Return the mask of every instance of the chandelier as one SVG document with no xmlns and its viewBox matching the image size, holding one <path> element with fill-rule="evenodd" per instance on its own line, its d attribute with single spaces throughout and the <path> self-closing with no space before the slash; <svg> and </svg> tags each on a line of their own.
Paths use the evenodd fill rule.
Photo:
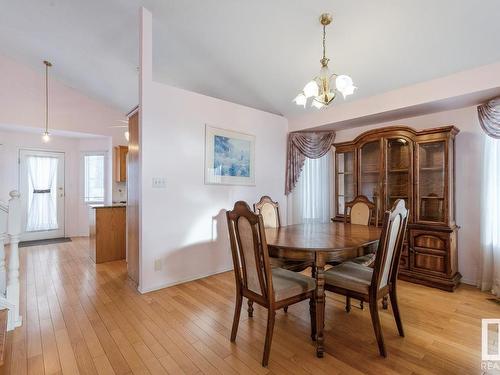
<svg viewBox="0 0 500 375">
<path fill-rule="evenodd" d="M 309 98 L 314 98 L 310 105 L 318 109 L 328 106 L 335 98 L 338 91 L 343 95 L 344 99 L 349 95 L 353 94 L 355 87 L 351 78 L 346 75 L 338 75 L 330 72 L 328 65 L 330 60 L 326 57 L 326 28 L 332 21 L 332 17 L 330 13 L 325 13 L 320 16 L 320 22 L 323 27 L 323 55 L 320 61 L 321 67 L 319 75 L 305 85 L 301 93 L 298 94 L 293 101 L 297 104 L 305 107 Z"/>
</svg>

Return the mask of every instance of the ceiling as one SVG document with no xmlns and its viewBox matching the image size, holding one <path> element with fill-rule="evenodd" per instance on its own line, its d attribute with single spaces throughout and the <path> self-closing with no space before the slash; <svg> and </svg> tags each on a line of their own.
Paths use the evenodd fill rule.
<svg viewBox="0 0 500 375">
<path fill-rule="evenodd" d="M 291 101 L 306 83 L 318 72 L 321 53 L 321 28 L 317 17 L 325 10 L 333 13 L 334 21 L 327 31 L 327 56 L 331 58 L 330 67 L 339 74 L 349 74 L 359 88 L 348 100 L 355 100 L 500 60 L 500 1 L 494 0 L 447 0 L 329 0 L 252 0 L 85 0 L 0 0 L 0 53 L 27 64 L 43 72 L 42 59 L 50 59 L 54 64 L 52 74 L 70 86 L 117 107 L 125 112 L 137 104 L 138 26 L 138 9 L 142 4 L 153 13 L 154 29 L 154 79 L 178 87 L 286 116 L 295 116 L 311 110 L 298 107 Z"/>
</svg>

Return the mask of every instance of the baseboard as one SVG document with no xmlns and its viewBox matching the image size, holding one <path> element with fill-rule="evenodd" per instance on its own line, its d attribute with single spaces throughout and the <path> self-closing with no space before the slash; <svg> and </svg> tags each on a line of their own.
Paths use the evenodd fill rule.
<svg viewBox="0 0 500 375">
<path fill-rule="evenodd" d="M 143 288 L 139 285 L 137 289 L 141 294 L 143 294 L 151 292 L 165 288 L 177 285 L 196 280 L 215 275 L 233 270 L 233 266 L 228 268 L 224 268 L 211 273 L 203 274 L 188 278 L 173 282 L 159 284 L 155 286 L 147 288 Z"/>
<path fill-rule="evenodd" d="M 462 278 L 461 281 L 461 283 L 473 286 L 476 286 L 476 281 L 468 279 Z"/>
</svg>

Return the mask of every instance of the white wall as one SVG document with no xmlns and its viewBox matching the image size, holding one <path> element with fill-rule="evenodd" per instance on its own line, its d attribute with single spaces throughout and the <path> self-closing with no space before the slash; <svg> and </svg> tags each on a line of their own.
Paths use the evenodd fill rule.
<svg viewBox="0 0 500 375">
<path fill-rule="evenodd" d="M 284 191 L 287 120 L 281 117 L 153 82 L 146 87 L 148 99 L 144 103 L 142 130 L 142 275 L 140 283 L 141 292 L 226 270 L 233 267 L 227 237 L 227 230 L 224 213 L 220 210 L 232 208 L 235 201 L 244 200 L 251 204 L 259 199 L 261 195 L 267 194 L 280 201 L 284 218 L 286 218 Z M 204 185 L 204 161 L 205 123 L 223 128 L 256 135 L 256 187 Z M 153 189 L 151 179 L 156 176 L 166 178 L 167 189 Z M 163 267 L 161 271 L 154 271 L 154 261 L 161 259 Z"/>
<path fill-rule="evenodd" d="M 31 149 L 64 152 L 65 156 L 65 236 L 88 236 L 88 215 L 87 206 L 83 201 L 83 187 L 81 163 L 81 153 L 88 151 L 107 151 L 109 156 L 111 149 L 111 138 L 107 137 L 83 139 L 56 136 L 52 136 L 50 143 L 45 144 L 41 140 L 40 134 L 22 132 L 0 131 L 0 200 L 5 201 L 9 199 L 8 192 L 14 189 L 19 190 L 19 171 L 18 158 L 20 149 Z M 111 200 L 111 174 L 106 182 L 107 198 Z M 108 169 L 112 164 L 108 162 Z"/>
<path fill-rule="evenodd" d="M 412 127 L 418 130 L 442 126 L 454 125 L 460 129 L 460 133 L 456 136 L 456 223 L 461 227 L 458 232 L 459 271 L 463 276 L 462 283 L 475 284 L 479 262 L 480 230 L 479 226 L 480 218 L 479 208 L 481 167 L 481 156 L 482 132 L 478 121 L 476 107 L 468 107 L 460 109 L 405 119 L 395 122 L 383 123 L 338 131 L 335 142 L 350 141 L 363 132 L 371 129 L 395 125 L 403 125 Z"/>
<path fill-rule="evenodd" d="M 267 194 L 280 202 L 283 212 L 282 217 L 286 218 L 284 191 L 287 120 L 283 117 L 153 82 L 151 78 L 151 15 L 146 10 L 141 45 L 142 56 L 141 107 L 142 198 L 141 205 L 142 215 L 141 266 L 139 290 L 143 292 L 230 269 L 232 265 L 224 209 L 230 209 L 236 200 L 244 200 L 251 204 L 259 199 L 261 195 Z M 256 186 L 225 186 L 204 184 L 205 124 L 256 135 L 255 166 Z M 166 177 L 166 189 L 152 189 L 152 177 Z M 153 265 L 157 259 L 161 261 L 162 269 L 156 272 Z"/>
</svg>

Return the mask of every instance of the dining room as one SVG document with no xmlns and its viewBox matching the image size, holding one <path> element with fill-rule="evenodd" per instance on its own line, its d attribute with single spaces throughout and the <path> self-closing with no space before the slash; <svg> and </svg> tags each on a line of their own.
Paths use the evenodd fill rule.
<svg viewBox="0 0 500 375">
<path fill-rule="evenodd" d="M 492 46 L 499 45 L 498 1 L 484 0 L 480 8 L 473 0 L 353 2 L 315 0 L 300 4 L 283 0 L 243 2 L 225 0 L 98 2 L 12 2 L 0 20 L 0 95 L 4 104 L 0 116 L 0 181 L 0 351 L 0 374 L 467 374 L 500 374 L 500 52 Z M 23 235 L 44 236 L 44 231 L 25 225 L 18 213 L 30 210 L 25 202 L 41 196 L 54 209 L 67 202 L 54 225 L 61 234 L 24 246 Z M 23 160 L 25 147 L 32 152 L 67 156 L 66 174 L 47 173 L 59 183 L 36 186 Z M 43 29 L 44 44 L 39 46 L 39 31 Z M 58 206 L 48 199 L 58 193 Z M 24 170 L 26 184 L 17 181 Z"/>
</svg>

